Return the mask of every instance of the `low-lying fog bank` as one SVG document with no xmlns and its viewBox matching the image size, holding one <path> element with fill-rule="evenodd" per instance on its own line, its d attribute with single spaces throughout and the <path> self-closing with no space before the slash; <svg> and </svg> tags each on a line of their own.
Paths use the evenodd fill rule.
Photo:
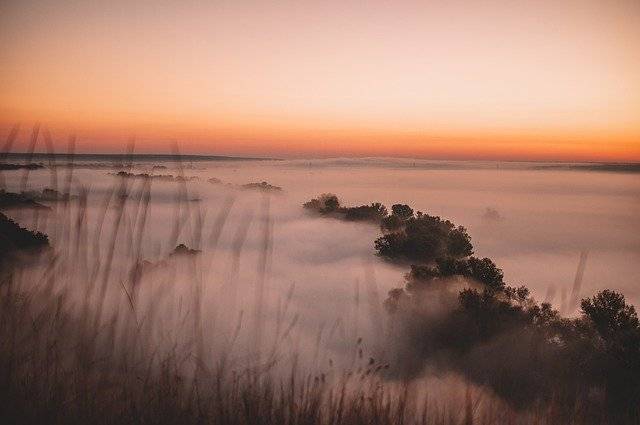
<svg viewBox="0 0 640 425">
<path fill-rule="evenodd" d="M 348 222 L 308 214 L 301 204 L 322 193 L 335 192 L 346 205 L 402 203 L 466 227 L 478 257 L 490 257 L 504 272 L 504 281 L 515 287 L 526 284 L 535 299 L 566 307 L 581 256 L 586 259 L 579 297 L 588 297 L 605 288 L 622 292 L 630 304 L 640 305 L 640 271 L 640 179 L 632 172 L 602 172 L 589 169 L 535 169 L 530 165 L 360 160 L 316 160 L 312 161 L 212 161 L 137 164 L 125 173 L 93 166 L 74 169 L 67 201 L 44 201 L 51 209 L 15 208 L 4 212 L 23 226 L 48 234 L 55 259 L 40 267 L 32 266 L 18 275 L 19 285 L 54 281 L 76 312 L 93 311 L 97 326 L 115 319 L 114 334 L 124 342 L 136 335 L 149 347 L 168 347 L 177 340 L 204 364 L 224 358 L 234 367 L 278 362 L 285 374 L 293 363 L 315 372 L 384 368 L 397 357 L 390 353 L 389 324 L 383 305 L 389 290 L 403 286 L 408 266 L 388 263 L 375 255 L 374 241 L 381 233 L 376 224 Z M 64 194 L 69 168 L 44 168 L 29 170 L 18 169 L 3 172 L 7 191 L 28 193 L 54 187 Z M 576 303 L 561 312 L 566 315 L 578 315 Z M 156 327 L 144 328 L 152 320 Z"/>
</svg>

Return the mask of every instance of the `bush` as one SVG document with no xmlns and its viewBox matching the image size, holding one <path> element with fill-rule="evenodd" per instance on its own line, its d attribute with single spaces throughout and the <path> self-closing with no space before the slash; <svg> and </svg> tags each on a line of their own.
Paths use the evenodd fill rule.
<svg viewBox="0 0 640 425">
<path fill-rule="evenodd" d="M 28 230 L 21 227 L 2 213 L 0 213 L 0 264 L 5 260 L 9 259 L 19 252 L 26 252 L 41 249 L 49 246 L 49 242 L 48 238 L 45 234 Z"/>
</svg>

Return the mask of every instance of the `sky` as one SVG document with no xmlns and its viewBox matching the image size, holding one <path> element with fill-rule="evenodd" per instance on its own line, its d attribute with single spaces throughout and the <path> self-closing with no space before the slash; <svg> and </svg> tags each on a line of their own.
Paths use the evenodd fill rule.
<svg viewBox="0 0 640 425">
<path fill-rule="evenodd" d="M 60 147 L 71 133 L 78 137 L 78 149 L 87 152 L 120 152 L 129 136 L 136 136 L 138 152 L 166 152 L 175 140 L 185 153 L 231 154 L 288 157 L 393 156 L 459 159 L 640 161 L 640 4 L 639 0 L 493 1 L 227 1 L 101 1 L 7 0 L 0 2 L 0 132 L 4 138 L 13 124 L 22 124 L 17 149 L 24 147 L 35 121 L 50 129 Z"/>
</svg>

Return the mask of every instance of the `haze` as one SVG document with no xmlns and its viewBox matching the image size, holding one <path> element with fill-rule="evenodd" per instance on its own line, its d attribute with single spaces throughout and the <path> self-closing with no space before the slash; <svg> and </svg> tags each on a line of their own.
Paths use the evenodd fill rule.
<svg viewBox="0 0 640 425">
<path fill-rule="evenodd" d="M 360 335 L 368 344 L 376 340 L 376 326 L 387 291 L 401 285 L 408 266 L 388 264 L 375 255 L 373 242 L 381 233 L 375 224 L 352 223 L 305 214 L 302 203 L 321 193 L 334 191 L 346 205 L 358 205 L 378 201 L 385 204 L 406 203 L 426 213 L 440 216 L 468 228 L 478 257 L 491 257 L 505 272 L 505 281 L 514 286 L 526 285 L 538 301 L 548 300 L 566 315 L 576 315 L 579 306 L 562 306 L 572 288 L 581 252 L 587 252 L 588 256 L 579 297 L 586 297 L 607 287 L 622 292 L 632 304 L 640 304 L 638 264 L 640 257 L 640 183 L 636 174 L 570 170 L 537 170 L 538 164 L 512 164 L 506 169 L 496 169 L 492 163 L 346 159 L 338 160 L 207 162 L 186 163 L 185 175 L 200 178 L 188 184 L 186 199 L 199 199 L 186 211 L 175 202 L 181 187 L 175 183 L 154 183 L 142 252 L 143 259 L 155 262 L 165 259 L 178 242 L 203 249 L 212 268 L 203 267 L 207 306 L 222 304 L 228 328 L 234 328 L 239 311 L 250 312 L 257 279 L 256 269 L 263 251 L 263 226 L 268 215 L 272 224 L 272 245 L 265 286 L 266 305 L 272 315 L 294 286 L 290 315 L 298 315 L 297 335 L 310 347 L 321 325 L 327 333 L 339 321 L 342 325 L 339 342 L 326 341 L 327 356 L 335 357 L 353 348 L 353 341 Z M 88 224 L 91 238 L 105 198 L 116 179 L 109 170 L 84 168 L 79 161 L 73 182 L 90 189 Z M 35 221 L 33 212 L 25 211 L 13 216 L 33 228 L 44 230 L 63 251 L 70 241 L 61 240 L 63 225 L 57 217 Z M 235 189 L 233 185 L 264 181 L 283 187 L 284 193 L 270 196 L 269 207 L 265 207 L 262 193 Z M 163 272 L 149 276 L 147 285 L 174 285 L 192 279 L 189 269 L 167 274 Z M 216 247 L 211 247 L 211 232 L 229 196 L 234 200 Z M 33 190 L 49 185 L 49 170 L 31 171 L 28 183 Z M 129 261 L 126 236 L 117 239 L 116 261 Z M 109 211 L 101 234 L 110 235 L 117 210 Z M 184 224 L 176 240 L 172 240 L 173 224 L 185 213 Z M 238 288 L 232 304 L 223 289 L 230 281 Z M 112 279 L 128 279 L 129 267 L 118 266 Z M 18 190 L 18 174 L 7 174 L 8 190 Z M 141 182 L 131 181 L 130 196 L 134 199 Z M 134 168 L 134 172 L 149 172 L 153 162 Z M 198 210 L 202 215 L 202 240 L 198 235 Z M 165 163 L 169 168 L 162 173 L 176 174 L 175 164 Z M 499 217 L 486 216 L 487 207 L 497 210 Z M 114 297 L 122 302 L 120 287 L 114 285 Z M 238 239 L 244 227 L 247 236 L 238 246 Z M 222 184 L 207 183 L 212 176 L 221 180 Z M 177 303 L 183 298 L 173 295 L 170 302 Z M 110 238 L 102 237 L 105 252 Z M 354 307 L 354 299 L 360 297 L 360 307 Z"/>
<path fill-rule="evenodd" d="M 13 123 L 41 121 L 61 137 L 78 134 L 78 149 L 85 152 L 119 152 L 123 138 L 136 134 L 141 152 L 165 151 L 169 141 L 178 139 L 186 153 L 219 153 L 286 157 L 352 155 L 416 156 L 438 158 L 547 159 L 640 161 L 640 3 L 634 0 L 608 1 L 500 1 L 478 2 L 447 1 L 357 2 L 137 2 L 49 1 L 3 1 L 0 8 L 0 125 L 6 134 Z"/>
</svg>

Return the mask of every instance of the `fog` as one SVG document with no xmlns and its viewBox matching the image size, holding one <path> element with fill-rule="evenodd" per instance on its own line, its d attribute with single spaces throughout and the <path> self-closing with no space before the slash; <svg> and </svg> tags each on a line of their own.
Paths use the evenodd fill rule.
<svg viewBox="0 0 640 425">
<path fill-rule="evenodd" d="M 137 301 L 147 306 L 136 313 L 137 321 L 145 310 L 166 325 L 156 337 L 162 340 L 170 332 L 181 333 L 175 324 L 183 322 L 193 288 L 185 282 L 197 280 L 196 291 L 201 291 L 202 334 L 209 351 L 221 343 L 237 345 L 238 352 L 255 351 L 301 354 L 301 361 L 321 371 L 333 364 L 353 368 L 361 354 L 385 361 L 384 332 L 387 317 L 381 305 L 390 289 L 401 286 L 408 267 L 387 263 L 376 257 L 373 242 L 381 234 L 377 226 L 308 215 L 300 205 L 323 192 L 335 193 L 344 205 L 407 203 L 419 211 L 443 217 L 467 228 L 473 242 L 476 256 L 489 257 L 504 271 L 505 281 L 512 286 L 527 285 L 537 300 L 547 300 L 559 307 L 572 287 L 581 252 L 588 252 L 580 296 L 585 297 L 605 288 L 621 291 L 632 304 L 640 305 L 640 180 L 637 173 L 576 169 L 534 168 L 533 164 L 415 161 L 383 159 L 343 159 L 339 160 L 166 162 L 136 164 L 131 172 L 194 176 L 199 179 L 186 183 L 151 180 L 151 196 L 143 233 L 139 258 L 159 265 L 143 275 Z M 72 195 L 85 188 L 89 195 L 84 225 L 87 245 L 72 267 L 78 271 L 72 282 L 90 274 L 91 260 L 108 252 L 113 234 L 115 247 L 110 289 L 106 295 L 112 308 L 126 308 L 127 301 L 118 283 L 128 281 L 135 259 L 135 238 L 126 236 L 140 223 L 143 179 L 120 179 L 106 170 L 88 166 L 73 170 Z M 67 233 L 80 208 L 72 203 L 70 210 L 55 204 L 51 213 L 20 210 L 7 213 L 23 225 L 46 232 L 59 252 L 71 251 L 74 237 Z M 26 188 L 37 190 L 52 186 L 52 171 L 44 169 L 29 172 Z M 204 251 L 194 259 L 166 259 L 178 243 Z M 126 180 L 127 203 L 117 230 L 118 204 L 111 191 Z M 264 181 L 284 189 L 280 192 L 265 192 L 239 189 L 242 184 Z M 19 191 L 23 171 L 3 172 L 9 190 Z M 60 189 L 69 169 L 60 167 L 55 177 Z M 97 231 L 107 198 L 111 199 L 101 232 Z M 158 288 L 171 288 L 169 295 L 158 296 Z M 575 305 L 563 312 L 577 314 Z M 152 171 L 153 164 L 168 168 Z M 221 184 L 207 182 L 214 176 Z M 83 273 L 82 256 L 88 263 Z"/>
</svg>

